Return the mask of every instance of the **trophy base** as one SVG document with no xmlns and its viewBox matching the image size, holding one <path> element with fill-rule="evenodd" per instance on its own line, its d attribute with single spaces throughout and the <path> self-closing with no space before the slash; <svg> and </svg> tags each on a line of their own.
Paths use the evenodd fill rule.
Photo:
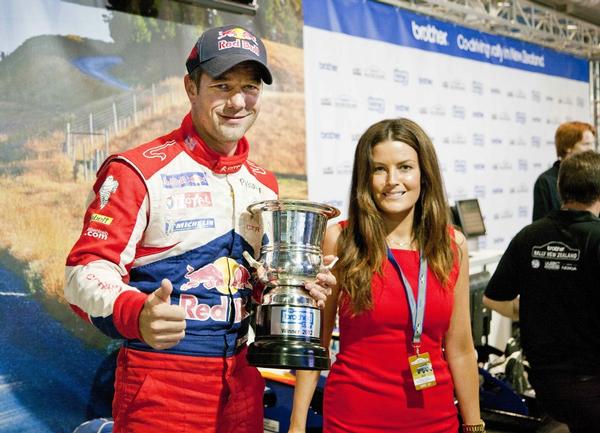
<svg viewBox="0 0 600 433">
<path fill-rule="evenodd" d="M 327 349 L 321 347 L 319 341 L 313 343 L 305 340 L 285 339 L 277 338 L 276 340 L 270 339 L 262 339 L 250 344 L 247 355 L 249 364 L 258 367 L 285 369 L 310 370 L 327 370 L 331 367 Z"/>
</svg>

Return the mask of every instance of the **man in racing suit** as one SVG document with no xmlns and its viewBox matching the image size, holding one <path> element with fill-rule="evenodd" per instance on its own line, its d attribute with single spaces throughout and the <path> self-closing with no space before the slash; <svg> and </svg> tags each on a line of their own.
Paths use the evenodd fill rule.
<svg viewBox="0 0 600 433">
<path fill-rule="evenodd" d="M 188 73 L 183 80 L 192 109 L 179 128 L 166 135 L 121 154 L 110 156 L 100 169 L 93 190 L 94 196 L 85 214 L 83 232 L 67 258 L 65 297 L 76 312 L 109 336 L 126 340 L 118 356 L 113 406 L 114 432 L 219 432 L 259 433 L 263 431 L 262 419 L 264 382 L 257 370 L 246 363 L 246 339 L 249 322 L 247 308 L 252 290 L 248 265 L 241 254 L 247 250 L 252 256 L 259 252 L 261 240 L 258 221 L 245 210 L 253 202 L 277 198 L 277 182 L 273 175 L 247 159 L 249 146 L 244 134 L 253 125 L 260 108 L 262 83 L 272 83 L 263 42 L 247 30 L 236 25 L 207 30 L 197 41 L 186 62 Z M 306 287 L 321 305 L 336 279 L 328 271 L 318 275 L 318 282 Z"/>
</svg>

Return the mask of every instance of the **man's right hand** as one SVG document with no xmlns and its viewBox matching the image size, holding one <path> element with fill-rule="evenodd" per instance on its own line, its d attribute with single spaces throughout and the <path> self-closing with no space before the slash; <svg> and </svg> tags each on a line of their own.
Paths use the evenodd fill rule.
<svg viewBox="0 0 600 433">
<path fill-rule="evenodd" d="M 177 344 L 184 337 L 186 325 L 185 318 L 185 312 L 182 307 L 170 304 L 170 296 L 173 290 L 171 282 L 167 279 L 163 279 L 159 288 L 149 295 L 145 302 L 139 317 L 139 327 L 141 336 L 143 341 L 155 349 L 159 350 L 171 348 Z"/>
</svg>

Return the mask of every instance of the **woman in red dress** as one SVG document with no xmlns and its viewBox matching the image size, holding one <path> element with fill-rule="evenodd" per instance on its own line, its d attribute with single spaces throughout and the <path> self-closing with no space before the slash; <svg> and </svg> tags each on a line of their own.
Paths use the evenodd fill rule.
<svg viewBox="0 0 600 433">
<path fill-rule="evenodd" d="M 455 433 L 460 429 L 455 401 L 456 397 L 465 432 L 485 432 L 480 418 L 476 353 L 472 341 L 469 315 L 468 256 L 465 237 L 450 227 L 443 184 L 435 151 L 430 139 L 417 124 L 407 119 L 390 119 L 373 124 L 361 137 L 356 148 L 347 221 L 328 228 L 323 248 L 325 254 L 336 254 L 341 259 L 336 267 L 338 285 L 332 296 L 328 297 L 323 317 L 323 345 L 328 348 L 337 313 L 339 317 L 340 349 L 327 380 L 323 402 L 324 433 L 373 433 L 378 432 Z M 305 432 L 307 410 L 319 376 L 317 371 L 298 371 L 289 433 Z"/>
</svg>

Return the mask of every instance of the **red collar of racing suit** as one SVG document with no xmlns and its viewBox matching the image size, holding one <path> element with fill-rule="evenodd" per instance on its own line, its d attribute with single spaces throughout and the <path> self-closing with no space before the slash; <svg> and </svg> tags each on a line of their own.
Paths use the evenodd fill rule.
<svg viewBox="0 0 600 433">
<path fill-rule="evenodd" d="M 182 121 L 181 130 L 185 149 L 192 157 L 211 169 L 213 172 L 223 174 L 234 173 L 238 171 L 246 161 L 249 153 L 249 145 L 247 140 L 244 136 L 239 140 L 234 154 L 230 156 L 226 156 L 212 150 L 199 136 L 193 124 L 191 113 L 188 113 Z"/>
</svg>

